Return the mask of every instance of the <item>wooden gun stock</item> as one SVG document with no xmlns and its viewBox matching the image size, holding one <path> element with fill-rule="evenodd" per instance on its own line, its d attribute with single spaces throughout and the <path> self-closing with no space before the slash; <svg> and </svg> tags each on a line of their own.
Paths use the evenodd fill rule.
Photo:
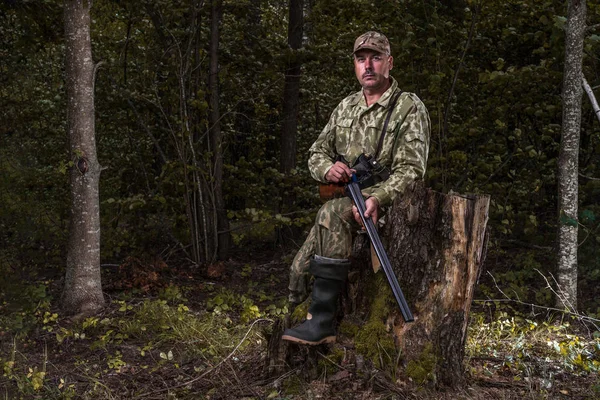
<svg viewBox="0 0 600 400">
<path fill-rule="evenodd" d="M 345 185 L 341 184 L 329 183 L 331 184 L 319 184 L 319 195 L 321 200 L 326 201 L 331 199 L 344 197 L 346 196 Z"/>
</svg>

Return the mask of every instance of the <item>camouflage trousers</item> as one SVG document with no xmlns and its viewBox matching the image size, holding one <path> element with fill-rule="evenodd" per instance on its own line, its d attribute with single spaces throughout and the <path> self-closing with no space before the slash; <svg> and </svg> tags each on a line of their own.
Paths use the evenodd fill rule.
<svg viewBox="0 0 600 400">
<path fill-rule="evenodd" d="M 360 228 L 354 219 L 352 212 L 352 201 L 347 197 L 328 200 L 318 211 L 315 222 L 308 236 L 296 255 L 291 265 L 289 289 L 290 293 L 289 298 L 291 302 L 299 303 L 307 299 L 310 276 L 309 271 L 310 260 L 313 255 L 335 259 L 348 259 L 351 255 L 353 234 Z"/>
</svg>

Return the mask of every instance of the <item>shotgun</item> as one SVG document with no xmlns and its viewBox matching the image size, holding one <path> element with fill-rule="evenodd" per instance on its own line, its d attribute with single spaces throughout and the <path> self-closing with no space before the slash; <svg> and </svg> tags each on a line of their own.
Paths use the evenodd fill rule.
<svg viewBox="0 0 600 400">
<path fill-rule="evenodd" d="M 347 193 L 357 207 L 360 216 L 386 276 L 403 317 L 406 322 L 412 322 L 414 319 L 392 268 L 389 259 L 373 222 L 371 218 L 365 218 L 364 214 L 366 210 L 365 201 L 361 192 L 357 177 L 354 173 L 350 182 L 346 184 Z"/>
</svg>

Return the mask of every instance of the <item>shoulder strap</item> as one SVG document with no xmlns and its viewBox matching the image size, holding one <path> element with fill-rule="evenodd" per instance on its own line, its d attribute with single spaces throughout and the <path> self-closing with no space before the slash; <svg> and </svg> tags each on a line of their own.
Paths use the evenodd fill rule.
<svg viewBox="0 0 600 400">
<path fill-rule="evenodd" d="M 377 148 L 375 154 L 374 158 L 377 159 L 381 150 L 387 129 L 390 119 L 396 104 L 399 97 L 402 93 L 401 89 L 390 101 L 389 109 L 383 126 L 382 132 L 380 136 Z"/>
</svg>

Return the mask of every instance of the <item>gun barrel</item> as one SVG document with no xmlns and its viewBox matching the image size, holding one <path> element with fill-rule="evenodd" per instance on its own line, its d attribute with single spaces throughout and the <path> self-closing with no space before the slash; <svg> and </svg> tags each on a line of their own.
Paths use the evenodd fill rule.
<svg viewBox="0 0 600 400">
<path fill-rule="evenodd" d="M 373 222 L 371 218 L 366 218 L 364 214 L 366 210 L 366 204 L 359 187 L 358 183 L 354 182 L 349 182 L 347 186 L 350 196 L 356 205 L 360 216 L 367 231 L 369 237 L 374 247 L 377 256 L 381 264 L 387 279 L 390 285 L 395 298 L 398 304 L 403 317 L 406 322 L 413 322 L 414 318 L 410 310 L 390 263 L 389 259 Z"/>
</svg>

